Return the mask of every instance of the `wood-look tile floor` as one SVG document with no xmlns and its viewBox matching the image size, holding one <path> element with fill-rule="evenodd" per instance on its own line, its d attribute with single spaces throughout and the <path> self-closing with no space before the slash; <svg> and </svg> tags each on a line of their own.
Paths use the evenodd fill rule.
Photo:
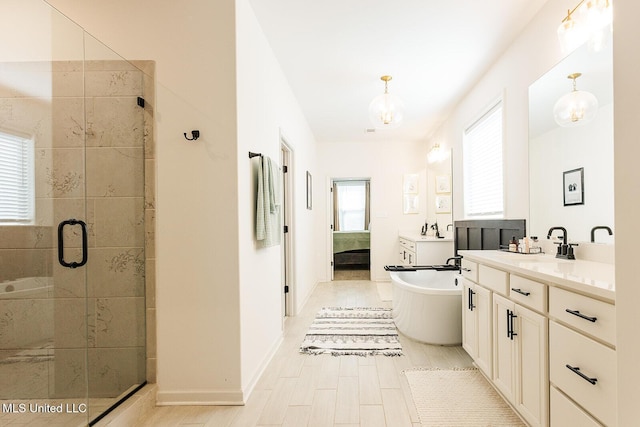
<svg viewBox="0 0 640 427">
<path fill-rule="evenodd" d="M 137 427 L 187 426 L 232 427 L 285 426 L 289 427 L 320 426 L 350 427 L 354 426 L 379 427 L 419 426 L 419 421 L 403 370 L 412 367 L 435 367 L 444 368 L 472 366 L 472 361 L 462 348 L 425 345 L 400 335 L 404 355 L 400 357 L 316 356 L 299 354 L 299 347 L 318 310 L 325 306 L 363 306 L 390 307 L 390 302 L 382 302 L 378 296 L 376 283 L 368 281 L 335 281 L 319 284 L 300 314 L 286 319 L 283 343 L 258 382 L 246 405 L 233 407 L 193 406 L 155 407 Z"/>
</svg>

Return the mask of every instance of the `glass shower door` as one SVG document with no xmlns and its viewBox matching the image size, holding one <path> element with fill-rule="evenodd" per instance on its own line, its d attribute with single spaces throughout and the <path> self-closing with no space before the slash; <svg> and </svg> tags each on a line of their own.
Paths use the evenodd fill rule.
<svg viewBox="0 0 640 427">
<path fill-rule="evenodd" d="M 151 131 L 143 101 L 148 76 L 118 56 L 41 0 L 3 0 L 0 8 L 0 426 L 12 423 L 81 426 L 94 423 L 110 408 L 146 381 L 145 339 L 145 136 Z"/>
<path fill-rule="evenodd" d="M 85 34 L 85 77 L 84 81 L 86 129 L 86 201 L 89 230 L 89 260 L 87 264 L 88 354 L 88 388 L 90 421 L 97 418 L 107 409 L 145 382 L 146 374 L 145 334 L 145 131 L 145 84 L 149 79 L 140 69 L 123 59 L 90 35 Z"/>
</svg>

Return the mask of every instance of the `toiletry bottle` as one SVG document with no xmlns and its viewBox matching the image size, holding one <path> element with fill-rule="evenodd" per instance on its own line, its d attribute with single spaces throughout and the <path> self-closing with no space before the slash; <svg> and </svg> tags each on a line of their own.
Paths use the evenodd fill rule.
<svg viewBox="0 0 640 427">
<path fill-rule="evenodd" d="M 515 236 L 512 236 L 512 238 L 509 244 L 509 251 L 512 252 L 517 252 L 517 242 Z"/>
</svg>

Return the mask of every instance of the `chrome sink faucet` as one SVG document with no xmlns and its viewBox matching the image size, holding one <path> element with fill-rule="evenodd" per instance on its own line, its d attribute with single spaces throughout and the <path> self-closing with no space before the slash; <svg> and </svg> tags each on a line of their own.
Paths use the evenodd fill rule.
<svg viewBox="0 0 640 427">
<path fill-rule="evenodd" d="M 558 230 L 562 231 L 563 235 L 562 234 L 563 239 L 562 243 L 557 243 L 558 247 L 556 255 L 556 258 L 571 259 L 575 259 L 574 251 L 572 246 L 579 246 L 575 243 L 567 243 L 568 238 L 566 229 L 563 227 L 551 227 L 548 232 L 547 239 L 550 239 L 553 231 Z"/>
</svg>

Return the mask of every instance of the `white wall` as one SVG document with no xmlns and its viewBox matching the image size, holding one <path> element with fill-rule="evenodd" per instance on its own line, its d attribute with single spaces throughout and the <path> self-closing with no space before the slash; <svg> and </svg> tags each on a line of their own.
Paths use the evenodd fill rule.
<svg viewBox="0 0 640 427">
<path fill-rule="evenodd" d="M 294 185 L 293 222 L 290 228 L 295 239 L 294 244 L 299 250 L 293 252 L 295 270 L 292 282 L 292 290 L 296 299 L 294 309 L 299 309 L 317 282 L 313 251 L 306 250 L 314 238 L 313 218 L 317 210 L 306 210 L 305 189 L 306 169 L 315 172 L 315 140 L 247 0 L 237 0 L 238 100 L 238 166 L 240 277 L 242 384 L 245 391 L 253 386 L 272 351 L 280 341 L 283 321 L 282 316 L 281 298 L 283 290 L 281 279 L 281 247 L 257 248 L 255 241 L 255 201 L 257 158 L 249 160 L 248 151 L 261 152 L 279 163 L 280 139 L 282 134 L 293 151 L 293 163 L 291 171 Z"/>
<path fill-rule="evenodd" d="M 618 370 L 618 426 L 629 426 L 638 424 L 638 399 L 640 395 L 640 370 L 637 363 L 640 358 L 640 341 L 637 336 L 640 325 L 637 304 L 640 299 L 640 287 L 638 283 L 637 261 L 638 213 L 640 209 L 640 169 L 637 162 L 640 157 L 640 145 L 638 141 L 638 123 L 640 123 L 640 111 L 637 107 L 637 101 L 640 96 L 640 83 L 636 72 L 640 67 L 640 51 L 637 47 L 637 40 L 640 40 L 640 28 L 636 19 L 640 14 L 640 3 L 635 0 L 614 0 L 614 143 L 615 221 L 617 233 L 615 242 L 616 262 L 616 311 Z"/>
<path fill-rule="evenodd" d="M 425 142 L 400 142 L 389 140 L 364 143 L 318 143 L 318 167 L 320 172 L 314 180 L 315 194 L 314 203 L 322 214 L 318 219 L 317 227 L 320 232 L 317 238 L 317 261 L 322 280 L 330 280 L 331 245 L 329 228 L 331 217 L 329 185 L 330 179 L 355 177 L 371 179 L 371 279 L 377 281 L 389 280 L 389 274 L 383 270 L 384 265 L 398 264 L 398 231 L 412 231 L 418 234 L 427 217 L 426 210 L 426 194 L 427 148 Z M 403 214 L 403 174 L 419 174 L 419 192 L 420 212 L 416 214 Z"/>
<path fill-rule="evenodd" d="M 433 136 L 432 141 L 442 141 L 453 148 L 454 156 L 454 219 L 463 219 L 462 164 L 462 138 L 464 130 L 496 97 L 503 96 L 505 115 L 504 139 L 505 143 L 504 150 L 505 216 L 509 218 L 529 218 L 528 167 L 528 87 L 563 57 L 557 42 L 556 29 L 566 10 L 575 6 L 574 0 L 550 0 L 534 18 L 521 34 L 484 76 L 479 76 L 479 81 L 457 106 L 444 124 Z"/>
</svg>

